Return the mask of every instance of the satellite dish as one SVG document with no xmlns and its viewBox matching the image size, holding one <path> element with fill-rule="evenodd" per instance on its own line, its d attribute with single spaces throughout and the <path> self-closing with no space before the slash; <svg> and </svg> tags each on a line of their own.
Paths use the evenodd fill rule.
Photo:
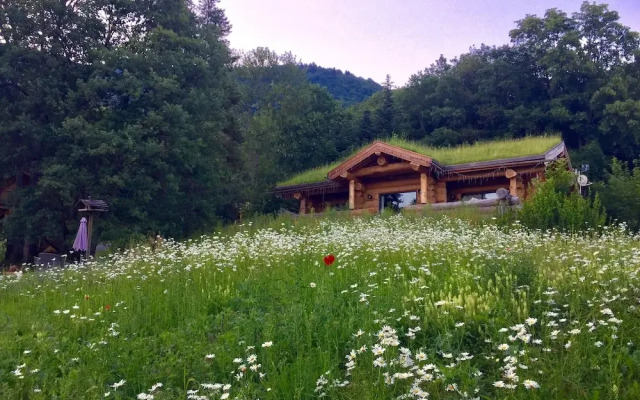
<svg viewBox="0 0 640 400">
<path fill-rule="evenodd" d="M 580 187 L 587 186 L 589 185 L 589 182 L 587 176 L 583 175 L 579 175 L 577 179 L 577 182 Z"/>
</svg>

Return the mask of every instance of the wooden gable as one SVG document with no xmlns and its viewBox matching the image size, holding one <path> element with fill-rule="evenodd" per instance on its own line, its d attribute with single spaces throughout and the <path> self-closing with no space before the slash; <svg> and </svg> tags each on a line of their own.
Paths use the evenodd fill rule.
<svg viewBox="0 0 640 400">
<path fill-rule="evenodd" d="M 379 141 L 375 141 L 374 143 L 359 152 L 329 172 L 327 176 L 330 180 L 368 175 L 373 175 L 379 172 L 389 173 L 395 170 L 407 169 L 412 168 L 415 172 L 422 168 L 429 168 L 433 162 L 432 158 L 418 153 L 395 146 Z M 398 159 L 400 162 L 389 164 L 388 158 Z"/>
</svg>

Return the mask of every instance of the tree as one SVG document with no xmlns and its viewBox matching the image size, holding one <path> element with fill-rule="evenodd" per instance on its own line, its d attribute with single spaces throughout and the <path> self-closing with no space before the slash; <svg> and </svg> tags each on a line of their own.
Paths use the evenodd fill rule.
<svg viewBox="0 0 640 400">
<path fill-rule="evenodd" d="M 383 102 L 380 108 L 376 109 L 376 133 L 378 137 L 389 137 L 394 133 L 396 120 L 396 112 L 394 106 L 393 93 L 392 95 L 393 83 L 389 75 L 387 73 L 383 88 Z"/>
<path fill-rule="evenodd" d="M 228 35 L 231 31 L 232 26 L 228 20 L 223 10 L 219 8 L 219 0 L 201 0 L 197 7 L 198 22 L 204 26 L 215 29 L 220 36 L 224 37 Z"/>
<path fill-rule="evenodd" d="M 365 110 L 363 113 L 360 126 L 360 131 L 358 139 L 360 143 L 366 143 L 370 142 L 374 139 L 374 135 L 371 116 L 371 111 Z"/>
<path fill-rule="evenodd" d="M 89 195 L 108 201 L 111 210 L 96 228 L 105 240 L 123 240 L 127 237 L 152 233 L 182 237 L 204 230 L 221 219 L 234 217 L 234 209 L 242 200 L 236 187 L 231 182 L 240 169 L 239 142 L 241 138 L 236 127 L 234 108 L 238 98 L 229 70 L 233 58 L 218 30 L 198 24 L 186 0 L 167 0 L 148 2 L 87 0 L 62 3 L 45 0 L 27 2 L 15 0 L 1 16 L 11 29 L 2 32 L 5 43 L 0 44 L 0 85 L 8 89 L 0 91 L 0 139 L 12 148 L 0 147 L 0 170 L 29 177 L 28 183 L 14 193 L 12 211 L 2 226 L 9 238 L 9 261 L 31 261 L 39 241 L 45 238 L 63 248 L 78 225 L 74 207 L 78 199 Z M 42 67 L 51 72 L 43 77 Z"/>
<path fill-rule="evenodd" d="M 640 166 L 637 161 L 631 170 L 623 163 L 615 158 L 612 163 L 611 173 L 607 177 L 606 183 L 598 185 L 598 192 L 602 199 L 603 204 L 609 215 L 615 220 L 619 222 L 625 222 L 632 231 L 637 232 L 640 228 L 640 204 L 637 199 L 640 195 Z"/>
<path fill-rule="evenodd" d="M 240 102 L 240 121 L 244 135 L 243 151 L 247 175 L 246 198 L 252 200 L 246 211 L 272 211 L 279 203 L 266 194 L 276 183 L 298 172 L 334 161 L 353 144 L 349 131 L 350 127 L 344 110 L 325 88 L 310 84 L 292 53 L 279 54 L 266 48 L 258 48 L 243 54 L 235 72 L 240 83 L 242 98 Z"/>
</svg>

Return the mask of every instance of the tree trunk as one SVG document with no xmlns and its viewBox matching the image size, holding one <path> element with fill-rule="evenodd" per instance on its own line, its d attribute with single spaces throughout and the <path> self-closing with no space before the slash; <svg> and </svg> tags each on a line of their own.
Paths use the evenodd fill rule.
<svg viewBox="0 0 640 400">
<path fill-rule="evenodd" d="M 15 240 L 8 239 L 7 242 L 4 260 L 5 263 L 10 264 L 16 264 L 21 262 L 23 258 L 23 253 L 24 243 L 20 240 Z"/>
</svg>

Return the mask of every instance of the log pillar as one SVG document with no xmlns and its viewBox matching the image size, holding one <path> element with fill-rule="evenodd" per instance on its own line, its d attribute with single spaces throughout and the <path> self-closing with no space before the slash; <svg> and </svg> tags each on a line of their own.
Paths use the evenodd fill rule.
<svg viewBox="0 0 640 400">
<path fill-rule="evenodd" d="M 523 200 L 524 196 L 524 186 L 521 175 L 517 175 L 510 178 L 510 187 L 509 191 L 512 196 L 516 196 Z"/>
<path fill-rule="evenodd" d="M 306 214 L 306 198 L 302 193 L 298 192 L 297 192 L 292 196 L 296 199 L 299 200 L 299 214 Z"/>
<path fill-rule="evenodd" d="M 422 204 L 426 204 L 427 202 L 428 179 L 428 177 L 426 173 L 422 172 L 420 175 L 421 188 L 420 189 L 420 198 L 419 203 Z"/>
<path fill-rule="evenodd" d="M 300 214 L 306 214 L 306 197 L 305 199 L 304 197 L 300 199 L 299 215 Z"/>
<path fill-rule="evenodd" d="M 349 209 L 354 211 L 355 207 L 355 184 L 357 183 L 353 179 L 349 181 Z"/>
</svg>

